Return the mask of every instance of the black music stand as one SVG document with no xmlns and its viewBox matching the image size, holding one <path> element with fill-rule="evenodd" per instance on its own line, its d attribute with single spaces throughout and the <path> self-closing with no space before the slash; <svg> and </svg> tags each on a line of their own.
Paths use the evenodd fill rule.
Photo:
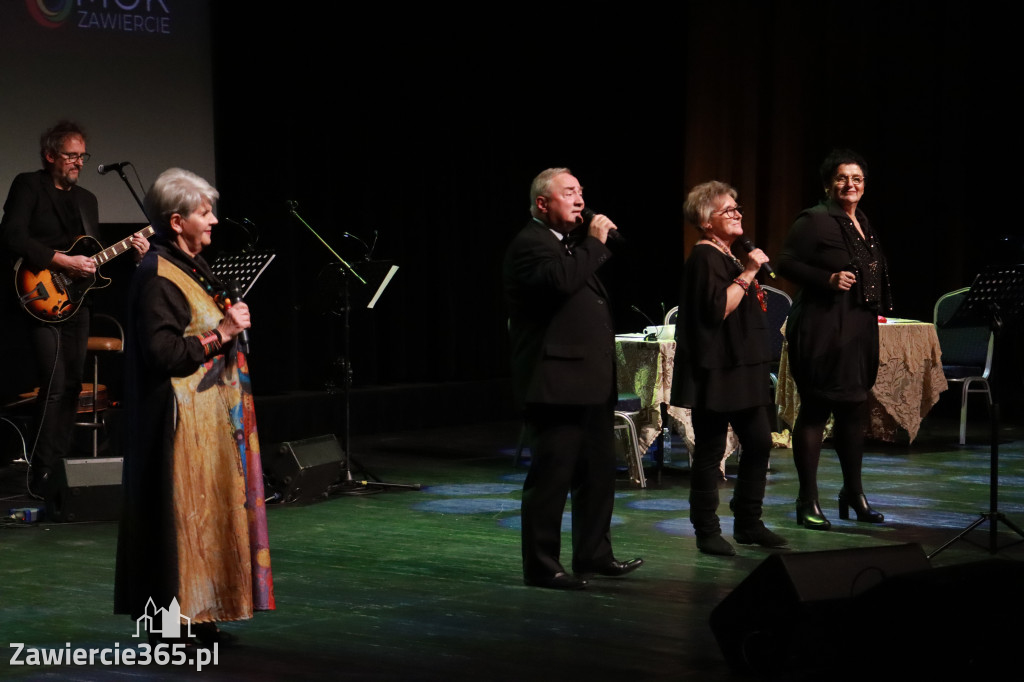
<svg viewBox="0 0 1024 682">
<path fill-rule="evenodd" d="M 341 262 L 328 264 L 317 277 L 318 285 L 324 292 L 333 292 L 331 310 L 342 317 L 343 327 L 344 353 L 339 363 L 342 374 L 342 386 L 344 422 L 343 447 L 345 454 L 345 465 L 342 480 L 329 487 L 329 492 L 344 495 L 356 495 L 380 492 L 380 488 L 399 488 L 419 490 L 421 484 L 401 484 L 384 482 L 356 462 L 360 470 L 368 479 L 358 480 L 353 476 L 352 464 L 355 460 L 352 455 L 350 418 L 351 410 L 352 365 L 350 359 L 350 317 L 353 307 L 373 309 L 393 277 L 397 273 L 398 267 L 387 261 L 366 261 L 354 266 Z M 328 391 L 333 393 L 337 390 L 334 386 L 328 386 Z"/>
<path fill-rule="evenodd" d="M 1024 265 L 1009 266 L 990 266 L 977 275 L 964 300 L 946 324 L 950 326 L 989 326 L 994 338 L 994 353 L 1001 348 L 1005 318 L 1018 318 L 1024 308 Z M 993 372 L 989 378 L 992 403 L 990 410 L 991 431 L 990 478 L 990 502 L 989 511 L 981 512 L 980 517 L 929 555 L 929 560 L 959 540 L 964 540 L 980 546 L 967 537 L 970 532 L 985 522 L 990 522 L 988 549 L 993 555 L 1003 548 L 1024 542 L 1024 531 L 1008 519 L 998 508 L 998 491 L 999 457 L 998 452 L 1000 419 L 999 398 L 996 382 L 997 372 Z M 997 538 L 998 522 L 1002 522 L 1022 538 L 1000 547 Z"/>
<path fill-rule="evenodd" d="M 386 483 L 359 465 L 359 471 L 368 477 L 359 481 L 353 476 L 352 465 L 350 412 L 352 377 L 352 367 L 350 359 L 350 316 L 353 305 L 370 309 L 374 307 L 399 268 L 389 262 L 372 260 L 372 247 L 366 247 L 365 259 L 355 267 L 340 256 L 297 212 L 298 203 L 290 200 L 287 204 L 290 213 L 312 233 L 336 259 L 318 274 L 318 286 L 321 291 L 330 292 L 331 299 L 330 310 L 342 316 L 343 326 L 344 354 L 339 362 L 343 376 L 342 383 L 344 425 L 343 442 L 345 461 L 343 476 L 339 482 L 329 487 L 328 493 L 347 495 L 360 495 L 380 492 L 385 488 L 421 490 L 421 484 L 408 484 Z M 328 386 L 328 392 L 335 392 L 334 386 Z"/>
<path fill-rule="evenodd" d="M 236 281 L 240 286 L 243 297 L 247 295 L 256 281 L 275 257 L 274 253 L 268 250 L 230 253 L 219 255 L 211 265 L 212 272 L 224 282 Z"/>
<path fill-rule="evenodd" d="M 270 251 L 253 252 L 248 250 L 243 252 L 223 254 L 217 257 L 211 267 L 212 272 L 228 287 L 228 297 L 243 300 L 262 273 L 274 258 L 275 254 Z M 239 349 L 248 356 L 251 355 L 248 332 L 244 331 L 239 337 Z"/>
</svg>

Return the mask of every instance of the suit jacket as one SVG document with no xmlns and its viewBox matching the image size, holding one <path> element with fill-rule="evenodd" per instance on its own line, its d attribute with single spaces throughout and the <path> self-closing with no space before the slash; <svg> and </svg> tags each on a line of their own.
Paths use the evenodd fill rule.
<svg viewBox="0 0 1024 682">
<path fill-rule="evenodd" d="M 509 312 L 513 383 L 516 398 L 520 406 L 530 403 L 577 405 L 613 403 L 615 399 L 615 359 L 614 330 L 606 291 L 595 273 L 612 254 L 599 240 L 587 235 L 566 237 L 569 248 L 538 220 L 531 220 L 514 238 L 506 253 L 503 269 L 504 290 Z"/>
<path fill-rule="evenodd" d="M 98 203 L 94 194 L 76 185 L 66 195 L 56 188 L 47 170 L 18 174 L 13 182 L 4 206 L 4 214 L 0 226 L 0 245 L 14 261 L 19 257 L 24 258 L 27 265 L 36 270 L 48 267 L 56 250 L 67 250 L 77 237 L 86 234 L 98 238 Z M 69 197 L 71 202 L 70 207 L 66 201 Z"/>
</svg>

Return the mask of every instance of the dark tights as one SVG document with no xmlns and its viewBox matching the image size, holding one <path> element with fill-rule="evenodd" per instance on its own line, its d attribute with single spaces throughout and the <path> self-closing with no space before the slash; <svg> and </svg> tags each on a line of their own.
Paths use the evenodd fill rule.
<svg viewBox="0 0 1024 682">
<path fill-rule="evenodd" d="M 806 500 L 818 499 L 817 473 L 825 427 L 830 414 L 834 416 L 832 439 L 842 470 L 844 490 L 852 496 L 863 492 L 862 477 L 861 473 L 864 447 L 864 437 L 868 413 L 866 400 L 856 403 L 815 400 L 802 402 L 793 433 L 793 450 L 794 462 L 799 478 L 799 499 Z"/>
</svg>

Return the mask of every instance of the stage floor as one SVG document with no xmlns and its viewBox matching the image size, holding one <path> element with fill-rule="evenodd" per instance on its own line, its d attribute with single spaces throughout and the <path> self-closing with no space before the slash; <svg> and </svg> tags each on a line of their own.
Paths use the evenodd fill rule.
<svg viewBox="0 0 1024 682">
<path fill-rule="evenodd" d="M 277 610 L 224 628 L 240 638 L 237 646 L 219 649 L 217 661 L 197 675 L 192 666 L 12 665 L 13 647 L 0 663 L 0 678 L 60 680 L 160 679 L 263 680 L 722 680 L 745 679 L 731 670 L 708 624 L 710 612 L 771 555 L 769 550 L 741 546 L 733 559 L 698 554 L 687 515 L 688 474 L 684 468 L 667 471 L 659 484 L 642 491 L 621 483 L 611 533 L 618 558 L 644 557 L 646 565 L 626 579 L 593 579 L 585 592 L 567 593 L 523 587 L 520 570 L 519 499 L 525 468 L 512 466 L 520 425 L 502 422 L 353 439 L 353 459 L 374 477 L 388 483 L 422 485 L 421 491 L 394 487 L 379 494 L 336 496 L 306 505 L 269 505 L 269 521 Z M 820 470 L 822 506 L 834 525 L 829 532 L 806 531 L 795 524 L 796 478 L 789 450 L 774 451 L 765 504 L 765 522 L 790 540 L 788 555 L 845 549 L 854 563 L 878 547 L 917 542 L 929 554 L 989 509 L 989 448 L 985 428 L 972 429 L 969 446 L 957 446 L 954 421 L 930 418 L 913 446 L 869 443 L 863 474 L 870 502 L 887 516 L 878 526 L 839 520 L 834 497 L 841 483 L 838 463 L 827 442 Z M 111 614 L 116 523 L 6 523 L 0 530 L 0 631 L 6 641 L 40 649 L 130 648 L 138 645 L 133 621 Z M 865 677 L 902 637 L 889 631 L 902 615 L 882 609 L 867 630 L 801 625 L 788 634 L 796 660 L 767 676 L 776 679 L 837 679 Z M 985 655 L 923 649 L 919 638 L 907 637 L 900 679 L 914 679 L 905 669 L 933 673 L 944 664 L 980 673 L 998 670 L 1014 653 L 985 646 Z M 1021 427 L 1005 427 L 1002 434 L 999 509 L 1018 526 L 1024 524 L 1024 438 Z M 941 628 L 980 648 L 998 625 L 1019 615 L 1001 611 L 1021 602 L 1019 585 L 1003 598 L 1001 584 L 981 573 L 992 622 L 941 622 Z M 981 546 L 960 540 L 931 559 L 932 568 L 977 565 L 993 558 L 1016 565 L 1024 559 L 1024 544 L 989 553 L 988 521 L 972 536 Z M 806 670 L 798 651 L 817 647 L 845 632 L 835 663 Z M 26 505 L 17 465 L 0 467 L 4 509 Z M 726 509 L 734 474 L 729 469 L 722 495 L 723 528 L 731 541 L 731 520 Z M 999 543 L 1021 539 L 1000 523 Z M 872 679 L 891 679 L 882 664 Z M 945 592 L 940 599 L 955 602 L 959 595 Z M 563 546 L 570 546 L 567 516 Z M 760 586 L 775 593 L 783 585 Z"/>
</svg>

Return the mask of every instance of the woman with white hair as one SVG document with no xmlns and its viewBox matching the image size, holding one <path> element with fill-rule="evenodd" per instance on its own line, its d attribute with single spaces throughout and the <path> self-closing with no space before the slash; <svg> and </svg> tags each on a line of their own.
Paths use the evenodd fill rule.
<svg viewBox="0 0 1024 682">
<path fill-rule="evenodd" d="M 234 639 L 216 627 L 217 622 L 251 618 L 254 611 L 274 609 L 260 454 L 246 360 L 236 340 L 251 323 L 246 303 L 228 300 L 224 286 L 200 254 L 209 243 L 217 221 L 212 208 L 219 194 L 207 181 L 189 171 L 173 168 L 162 173 L 147 194 L 144 207 L 156 231 L 151 248 L 134 275 L 129 296 L 126 395 L 129 417 L 123 475 L 125 500 L 119 536 L 114 610 L 138 619 L 148 608 L 168 608 L 174 599 L 204 646 Z"/>
<path fill-rule="evenodd" d="M 671 405 L 691 408 L 695 440 L 690 477 L 690 516 L 701 553 L 731 557 L 736 551 L 723 537 L 717 511 L 719 504 L 720 463 L 730 424 L 743 448 L 730 507 L 734 516 L 733 538 L 739 543 L 775 548 L 784 547 L 787 541 L 767 528 L 761 519 L 769 457 L 772 444 L 767 408 L 771 401 L 769 390 L 769 361 L 765 298 L 755 277 L 768 258 L 760 249 L 753 249 L 742 261 L 731 252 L 732 244 L 743 235 L 742 215 L 735 188 L 713 180 L 693 187 L 684 204 L 685 219 L 702 234 L 685 264 L 679 308 Z"/>
</svg>

